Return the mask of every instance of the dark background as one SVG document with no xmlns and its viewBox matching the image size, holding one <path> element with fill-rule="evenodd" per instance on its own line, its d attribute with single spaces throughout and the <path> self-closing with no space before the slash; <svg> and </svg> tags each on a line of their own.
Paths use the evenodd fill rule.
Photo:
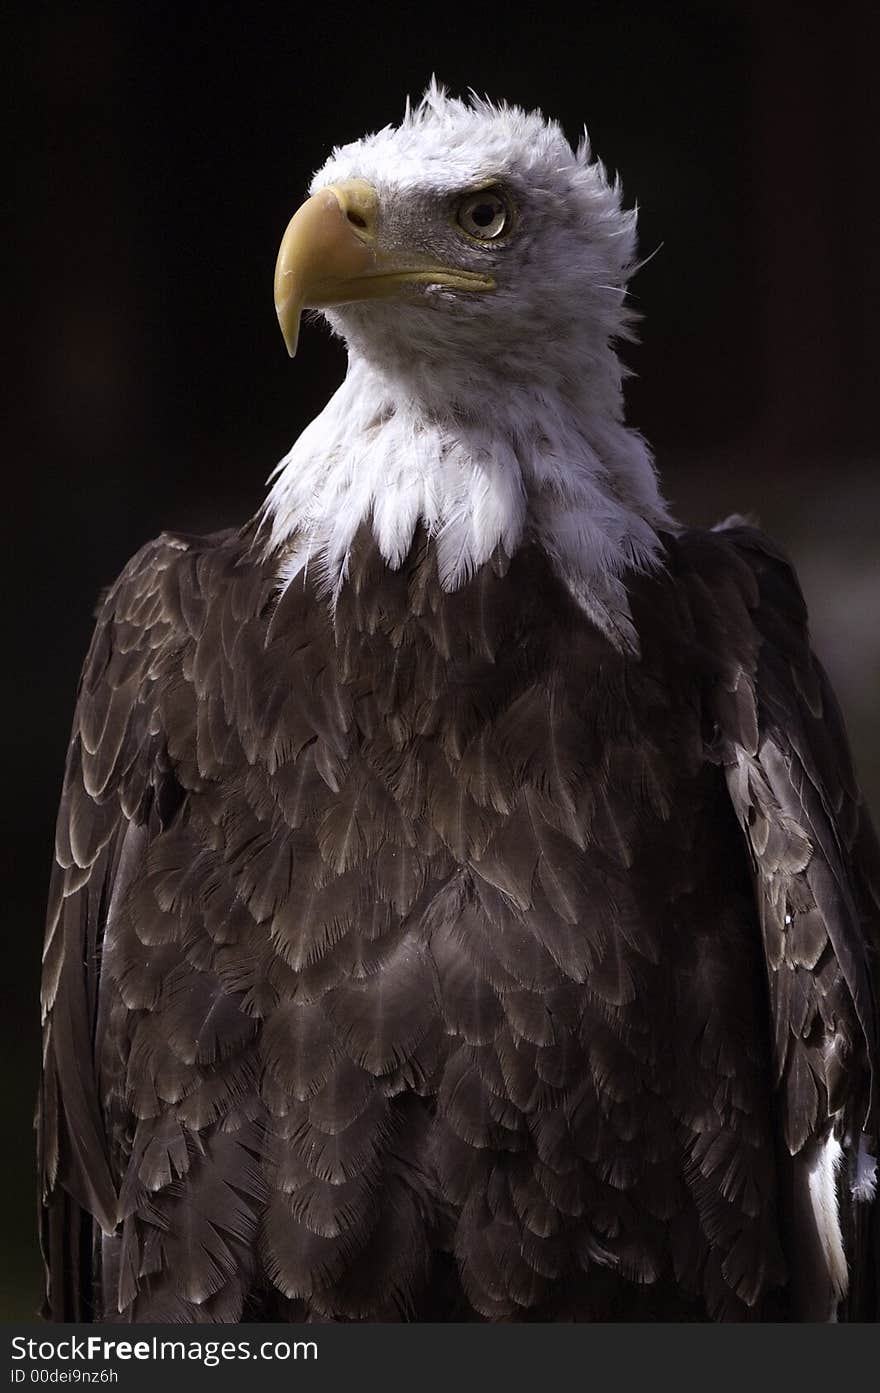
<svg viewBox="0 0 880 1393">
<path fill-rule="evenodd" d="M 880 738 L 872 727 L 880 678 L 880 492 L 874 319 L 878 308 L 876 60 L 880 27 L 874 4 L 634 3 L 541 4 L 520 17 L 510 3 L 437 5 L 155 4 L 32 6 L 7 29 L 16 173 L 2 276 L 8 311 L 6 378 L 14 410 L 3 460 L 4 539 L 3 790 L 5 866 L 2 928 L 3 1114 L 0 1317 L 27 1316 L 39 1301 L 31 1115 L 38 1063 L 37 978 L 52 830 L 75 689 L 97 595 L 141 543 L 166 526 L 198 531 L 242 521 L 262 500 L 264 479 L 343 374 L 343 353 L 323 332 L 307 327 L 296 363 L 287 361 L 272 309 L 272 272 L 280 233 L 330 146 L 400 118 L 406 93 L 419 95 L 432 71 L 459 93 L 469 86 L 558 116 L 573 139 L 586 120 L 596 149 L 640 206 L 642 253 L 661 248 L 632 287 L 644 320 L 642 346 L 630 349 L 629 417 L 654 443 L 670 500 L 684 520 L 707 524 L 735 509 L 750 510 L 794 553 L 811 607 L 815 640 L 840 690 L 868 797 L 880 802 Z"/>
</svg>

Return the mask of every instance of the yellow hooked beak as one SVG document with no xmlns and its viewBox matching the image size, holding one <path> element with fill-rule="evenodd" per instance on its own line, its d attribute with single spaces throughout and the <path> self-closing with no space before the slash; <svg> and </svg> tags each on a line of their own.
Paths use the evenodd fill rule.
<svg viewBox="0 0 880 1393">
<path fill-rule="evenodd" d="M 296 352 L 301 312 L 305 308 L 322 308 L 355 301 L 402 296 L 414 285 L 437 284 L 458 289 L 491 290 L 496 284 L 491 276 L 439 264 L 423 252 L 382 248 L 377 235 L 379 197 L 370 184 L 360 179 L 348 179 L 321 189 L 304 203 L 290 221 L 282 239 L 277 258 L 274 285 L 275 306 L 284 340 L 291 358 Z"/>
</svg>

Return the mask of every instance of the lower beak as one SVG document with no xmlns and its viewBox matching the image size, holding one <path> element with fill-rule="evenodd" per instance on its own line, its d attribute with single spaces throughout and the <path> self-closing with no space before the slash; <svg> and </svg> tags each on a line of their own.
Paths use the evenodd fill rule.
<svg viewBox="0 0 880 1393">
<path fill-rule="evenodd" d="M 301 206 L 285 230 L 277 257 L 274 286 L 275 304 L 281 330 L 291 358 L 296 353 L 301 313 L 304 308 L 321 308 L 368 299 L 401 297 L 414 285 L 439 284 L 461 289 L 491 290 L 495 283 L 490 276 L 438 264 L 419 252 L 391 252 L 381 247 L 377 234 L 379 199 L 375 190 L 362 179 L 350 179 L 321 189 Z"/>
</svg>

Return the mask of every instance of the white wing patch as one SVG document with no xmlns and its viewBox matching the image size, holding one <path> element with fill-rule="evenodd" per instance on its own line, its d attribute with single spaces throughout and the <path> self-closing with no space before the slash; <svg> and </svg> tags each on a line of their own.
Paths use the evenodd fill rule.
<svg viewBox="0 0 880 1393">
<path fill-rule="evenodd" d="M 840 1301 L 846 1294 L 848 1286 L 848 1272 L 841 1231 L 837 1192 L 837 1173 L 843 1152 L 837 1139 L 832 1133 L 819 1149 L 809 1173 L 808 1182 L 809 1195 L 818 1238 L 830 1281 L 831 1289 L 835 1301 Z"/>
</svg>

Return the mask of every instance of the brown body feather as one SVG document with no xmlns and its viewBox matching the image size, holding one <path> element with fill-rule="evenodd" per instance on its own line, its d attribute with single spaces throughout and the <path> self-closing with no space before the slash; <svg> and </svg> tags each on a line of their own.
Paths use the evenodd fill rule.
<svg viewBox="0 0 880 1393">
<path fill-rule="evenodd" d="M 801 594 L 783 558 L 755 531 L 739 528 L 667 538 L 665 568 L 628 584 L 641 657 L 625 656 L 581 613 L 536 547 L 487 565 L 456 594 L 440 590 L 434 546 L 421 534 L 399 572 L 387 569 L 363 530 L 335 613 L 303 576 L 278 599 L 274 568 L 257 558 L 252 530 L 205 539 L 162 537 L 131 561 L 105 602 L 82 679 L 59 818 L 45 963 L 45 1064 L 39 1123 L 48 1314 L 55 1319 L 187 1320 L 294 1319 L 799 1319 L 808 1314 L 793 1275 L 809 1249 L 792 1167 L 834 1129 L 850 1147 L 864 1126 L 875 1137 L 877 850 L 851 772 L 839 715 L 809 648 Z M 844 1204 L 852 1273 L 850 1317 L 877 1318 L 868 1215 Z"/>
</svg>

